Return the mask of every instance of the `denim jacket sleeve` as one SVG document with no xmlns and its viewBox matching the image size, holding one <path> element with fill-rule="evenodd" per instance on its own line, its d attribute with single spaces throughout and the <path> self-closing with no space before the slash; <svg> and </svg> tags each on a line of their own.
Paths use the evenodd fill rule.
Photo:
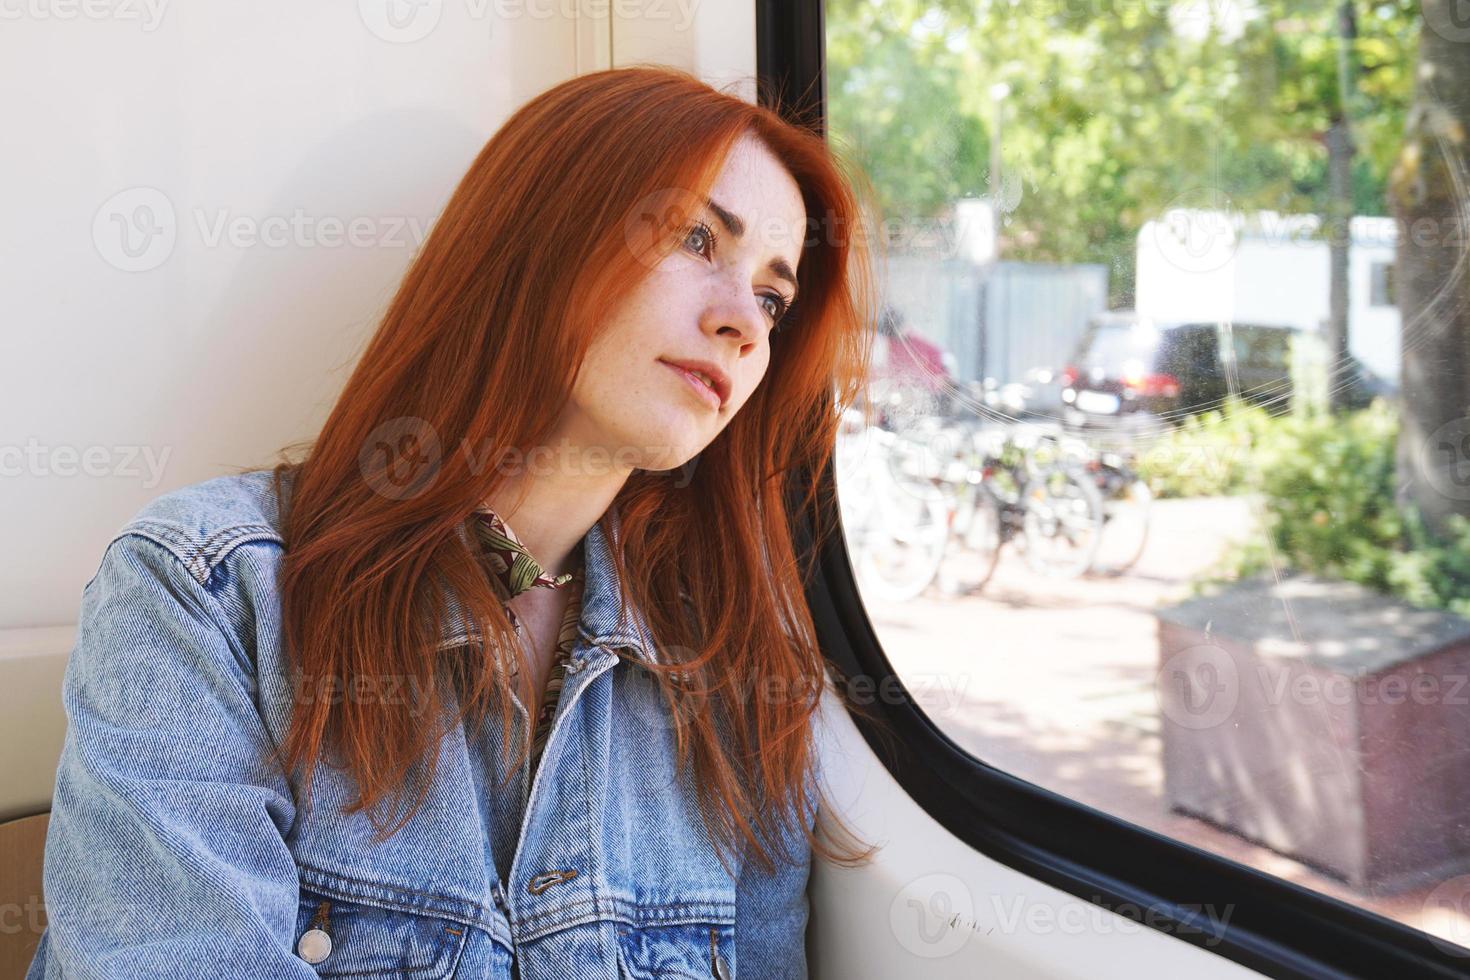
<svg viewBox="0 0 1470 980">
<path fill-rule="evenodd" d="M 776 855 L 775 871 L 765 872 L 748 860 L 737 881 L 736 908 L 736 968 L 741 976 L 759 977 L 763 980 L 806 980 L 808 973 L 805 936 L 809 908 L 806 890 L 810 866 L 810 852 L 803 849 L 799 860 L 787 861 Z"/>
<path fill-rule="evenodd" d="M 777 848 L 774 871 L 767 872 L 748 859 L 737 880 L 736 941 L 736 969 L 740 976 L 760 977 L 764 980 L 806 980 L 808 973 L 806 934 L 809 914 L 808 884 L 812 861 L 809 843 L 799 829 L 793 828 L 783 840 L 788 857 L 784 859 Z M 817 769 L 811 773 L 805 787 L 808 801 L 814 800 L 820 766 L 819 759 Z M 830 711 L 830 687 L 823 695 L 822 711 Z"/>
<path fill-rule="evenodd" d="M 242 976 L 306 980 L 317 975 L 292 949 L 299 896 L 297 868 L 282 836 L 296 817 L 290 786 L 269 751 L 269 737 L 253 697 L 254 673 L 216 593 L 228 575 L 210 576 L 208 589 L 168 547 L 146 534 L 125 532 L 110 543 L 97 572 L 83 590 L 78 636 L 66 670 L 62 692 L 68 727 L 60 761 L 44 859 L 44 886 L 49 922 L 27 977 L 126 980 L 174 976 Z"/>
</svg>

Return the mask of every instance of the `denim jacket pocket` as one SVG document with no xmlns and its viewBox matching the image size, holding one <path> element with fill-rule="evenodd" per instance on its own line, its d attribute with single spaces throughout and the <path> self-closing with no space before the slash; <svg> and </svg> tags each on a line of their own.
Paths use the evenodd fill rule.
<svg viewBox="0 0 1470 980">
<path fill-rule="evenodd" d="M 618 925 L 620 977 L 630 980 L 661 980 L 666 977 L 684 980 L 734 980 L 734 923 L 710 921 L 640 926 Z"/>
<path fill-rule="evenodd" d="M 468 926 L 424 912 L 411 912 L 358 901 L 342 900 L 302 886 L 295 933 L 295 952 L 323 977 L 410 978 L 417 980 L 442 980 L 453 976 L 467 938 Z"/>
</svg>

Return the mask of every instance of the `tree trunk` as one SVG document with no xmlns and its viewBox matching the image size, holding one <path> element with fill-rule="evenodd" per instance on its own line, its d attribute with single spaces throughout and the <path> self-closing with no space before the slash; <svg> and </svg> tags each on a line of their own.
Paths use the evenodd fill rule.
<svg viewBox="0 0 1470 980">
<path fill-rule="evenodd" d="M 1470 31 L 1456 16 L 1457 0 L 1423 0 L 1414 100 L 1406 120 L 1405 139 L 1389 182 L 1389 197 L 1398 231 L 1394 285 L 1401 314 L 1401 424 L 1397 456 L 1400 503 L 1415 506 L 1433 532 L 1443 536 L 1450 514 L 1470 515 L 1470 333 L 1470 264 L 1467 260 L 1465 213 L 1470 192 Z"/>
<path fill-rule="evenodd" d="M 1351 174 L 1355 148 L 1350 125 L 1354 86 L 1352 45 L 1357 33 L 1352 0 L 1344 0 L 1339 4 L 1337 23 L 1338 107 L 1327 134 L 1329 190 L 1329 211 L 1326 223 L 1330 261 L 1329 294 L 1329 317 L 1326 334 L 1329 363 L 1333 369 L 1328 386 L 1328 404 L 1333 411 L 1341 410 L 1348 396 L 1349 274 L 1353 204 Z"/>
</svg>

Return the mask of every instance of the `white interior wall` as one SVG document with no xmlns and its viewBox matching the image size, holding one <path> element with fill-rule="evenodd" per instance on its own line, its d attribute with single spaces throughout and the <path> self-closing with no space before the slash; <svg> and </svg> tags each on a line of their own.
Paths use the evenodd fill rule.
<svg viewBox="0 0 1470 980">
<path fill-rule="evenodd" d="M 0 37 L 0 77 L 11 94 L 0 111 L 9 146 L 0 159 L 7 220 L 0 228 L 0 294 L 6 298 L 0 357 L 10 370 L 0 393 L 0 535 L 13 559 L 0 565 L 0 629 L 72 624 L 107 539 L 152 496 L 241 466 L 268 465 L 280 447 L 314 435 L 421 239 L 476 152 L 516 106 L 559 81 L 588 70 L 646 60 L 681 65 L 719 84 L 755 76 L 754 6 L 747 3 L 694 4 L 692 0 L 632 0 L 610 4 L 436 0 L 410 8 L 384 0 L 325 6 L 267 0 L 249 5 L 179 5 L 152 0 L 146 5 L 26 5 L 14 8 Z"/>
</svg>

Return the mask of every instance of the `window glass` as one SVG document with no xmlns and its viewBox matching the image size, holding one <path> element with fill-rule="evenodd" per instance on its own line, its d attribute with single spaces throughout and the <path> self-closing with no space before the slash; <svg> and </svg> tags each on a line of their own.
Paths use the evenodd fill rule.
<svg viewBox="0 0 1470 980">
<path fill-rule="evenodd" d="M 1121 372 L 1129 363 L 1154 364 L 1161 349 L 1163 332 L 1151 326 L 1140 324 L 1113 324 L 1097 325 L 1084 340 L 1080 360 L 1083 366 L 1090 368 L 1094 367 Z"/>
<path fill-rule="evenodd" d="M 1370 288 L 1371 292 L 1370 304 L 1376 307 L 1393 306 L 1396 302 L 1393 295 L 1393 266 L 1386 262 L 1375 262 L 1371 268 Z"/>
<path fill-rule="evenodd" d="M 839 447 L 838 492 L 852 568 L 880 638 L 912 696 L 954 740 L 985 762 L 1141 826 L 1413 926 L 1470 958 L 1470 419 L 1470 384 L 1458 352 L 1470 328 L 1463 226 L 1470 105 L 1432 80 L 1470 80 L 1470 36 L 1442 0 L 1354 4 L 1259 0 L 1223 4 L 1130 0 L 1012 2 L 827 0 L 829 139 L 872 182 L 884 304 L 873 388 L 878 426 L 849 426 Z M 1420 379 L 1402 399 L 1399 378 Z"/>
</svg>

